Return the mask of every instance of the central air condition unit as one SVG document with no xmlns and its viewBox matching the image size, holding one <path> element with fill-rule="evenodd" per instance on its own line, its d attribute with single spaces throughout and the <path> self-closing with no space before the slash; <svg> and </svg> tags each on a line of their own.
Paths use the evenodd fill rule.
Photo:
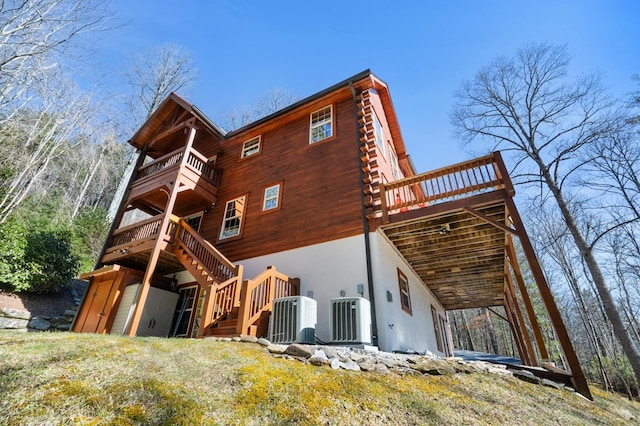
<svg viewBox="0 0 640 426">
<path fill-rule="evenodd" d="M 279 344 L 300 343 L 315 344 L 315 328 L 317 321 L 317 302 L 313 299 L 303 296 L 292 296 L 273 300 L 273 308 L 270 319 L 269 334 L 269 340 L 273 343 Z"/>
<path fill-rule="evenodd" d="M 358 297 L 343 297 L 330 300 L 331 314 L 331 343 L 366 344 L 371 344 L 371 317 L 370 302 L 366 299 Z"/>
</svg>

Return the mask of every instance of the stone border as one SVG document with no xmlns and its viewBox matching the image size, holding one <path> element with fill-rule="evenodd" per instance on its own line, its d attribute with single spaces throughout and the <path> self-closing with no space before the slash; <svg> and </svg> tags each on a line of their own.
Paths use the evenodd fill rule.
<svg viewBox="0 0 640 426">
<path fill-rule="evenodd" d="M 529 371 L 510 369 L 505 364 L 495 364 L 484 361 L 467 361 L 458 357 L 441 358 L 425 355 L 411 355 L 369 351 L 347 347 L 316 345 L 309 345 L 294 343 L 289 345 L 273 344 L 267 339 L 250 336 L 230 338 L 207 337 L 204 339 L 226 342 L 256 343 L 263 347 L 271 354 L 276 357 L 294 360 L 317 366 L 329 366 L 333 369 L 342 369 L 352 371 L 365 371 L 383 374 L 394 373 L 403 375 L 407 374 L 419 376 L 426 375 L 445 375 L 479 373 L 494 374 L 503 377 L 513 377 L 534 384 L 575 392 L 574 388 L 546 379 L 539 378 Z"/>
</svg>

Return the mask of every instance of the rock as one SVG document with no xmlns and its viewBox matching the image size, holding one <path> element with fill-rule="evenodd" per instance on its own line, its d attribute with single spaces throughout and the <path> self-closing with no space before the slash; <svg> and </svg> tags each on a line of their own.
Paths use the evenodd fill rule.
<svg viewBox="0 0 640 426">
<path fill-rule="evenodd" d="M 64 316 L 73 317 L 76 315 L 77 311 L 76 309 L 69 309 L 64 311 Z"/>
<path fill-rule="evenodd" d="M 232 341 L 232 339 L 228 337 L 224 337 L 219 340 L 222 340 L 224 342 L 228 342 Z"/>
<path fill-rule="evenodd" d="M 526 370 L 510 370 L 514 377 L 515 377 L 521 380 L 531 383 L 535 384 L 539 384 L 541 380 L 532 373 Z"/>
<path fill-rule="evenodd" d="M 241 338 L 237 336 L 233 337 L 232 336 L 231 341 L 237 342 L 240 342 L 241 340 Z"/>
<path fill-rule="evenodd" d="M 309 362 L 313 365 L 323 365 L 330 362 L 324 351 L 320 349 L 318 349 L 313 352 L 313 353 L 309 358 Z"/>
<path fill-rule="evenodd" d="M 28 328 L 42 331 L 47 330 L 51 327 L 51 323 L 48 321 L 42 318 L 38 317 L 34 317 L 28 324 Z"/>
<path fill-rule="evenodd" d="M 487 373 L 494 374 L 502 376 L 512 376 L 512 372 L 506 369 L 502 368 L 490 368 L 486 370 Z"/>
<path fill-rule="evenodd" d="M 369 359 L 365 359 L 357 363 L 362 371 L 374 371 L 375 368 L 377 364 L 374 360 Z M 380 364 L 383 365 L 385 364 Z"/>
<path fill-rule="evenodd" d="M 350 359 L 345 362 L 340 361 L 338 358 L 333 358 L 330 362 L 331 368 L 336 370 L 341 368 L 347 370 L 356 371 L 360 371 L 360 368 L 358 364 L 351 360 Z"/>
<path fill-rule="evenodd" d="M 69 331 L 71 328 L 71 324 L 67 323 L 68 324 L 57 324 L 53 327 L 57 330 L 62 331 Z"/>
<path fill-rule="evenodd" d="M 262 346 L 267 347 L 271 345 L 271 342 L 267 339 L 263 338 L 259 338 L 256 342 Z"/>
<path fill-rule="evenodd" d="M 29 311 L 9 308 L 4 307 L 0 310 L 1 316 L 3 316 L 18 319 L 28 320 L 31 319 L 31 314 Z"/>
<path fill-rule="evenodd" d="M 29 321 L 28 319 L 23 319 L 4 317 L 0 317 L 0 329 L 26 329 L 28 325 Z"/>
<path fill-rule="evenodd" d="M 321 346 L 320 349 L 321 349 L 325 352 L 326 356 L 330 359 L 339 357 L 338 352 L 336 349 L 337 348 L 326 346 Z"/>
<path fill-rule="evenodd" d="M 548 387 L 551 387 L 555 389 L 561 389 L 565 386 L 563 384 L 544 378 L 541 381 L 541 385 Z"/>
<path fill-rule="evenodd" d="M 278 355 L 284 354 L 287 349 L 287 345 L 274 344 L 270 344 L 267 348 L 268 351 L 273 354 Z"/>
<path fill-rule="evenodd" d="M 246 335 L 241 337 L 240 341 L 247 343 L 257 343 L 258 341 L 258 337 Z"/>
<path fill-rule="evenodd" d="M 208 336 L 203 338 L 206 340 L 216 341 L 221 340 L 218 337 L 214 336 Z"/>
<path fill-rule="evenodd" d="M 287 347 L 285 353 L 292 356 L 296 357 L 305 358 L 309 358 L 313 354 L 317 347 L 308 345 L 305 345 L 294 343 Z"/>
<path fill-rule="evenodd" d="M 454 368 L 446 362 L 438 360 L 426 358 L 422 358 L 421 360 L 417 361 L 415 365 L 411 366 L 411 368 L 424 374 L 437 375 L 444 375 L 455 374 Z"/>
</svg>

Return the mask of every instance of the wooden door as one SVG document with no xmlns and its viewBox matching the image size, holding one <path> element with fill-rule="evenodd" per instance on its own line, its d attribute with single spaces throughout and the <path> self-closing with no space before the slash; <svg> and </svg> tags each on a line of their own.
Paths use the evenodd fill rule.
<svg viewBox="0 0 640 426">
<path fill-rule="evenodd" d="M 81 310 L 73 330 L 77 332 L 100 333 L 108 332 L 106 327 L 121 279 L 120 274 L 114 274 L 112 275 L 95 277 L 89 289 Z"/>
</svg>

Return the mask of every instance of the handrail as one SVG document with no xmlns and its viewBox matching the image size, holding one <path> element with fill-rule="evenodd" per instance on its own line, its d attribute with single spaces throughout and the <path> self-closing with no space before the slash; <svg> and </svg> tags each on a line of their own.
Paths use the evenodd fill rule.
<svg viewBox="0 0 640 426">
<path fill-rule="evenodd" d="M 513 192 L 513 187 L 499 151 L 486 156 L 395 181 L 380 184 L 380 194 L 383 222 L 387 223 L 389 215 L 429 205 L 436 204 L 472 195 L 503 189 Z"/>
<path fill-rule="evenodd" d="M 174 166 L 179 166 L 184 154 L 184 147 L 182 147 L 156 159 L 152 162 L 141 167 L 136 174 L 136 181 L 154 175 Z"/>
<path fill-rule="evenodd" d="M 122 228 L 115 230 L 112 234 L 108 245 L 108 249 L 121 246 L 125 246 L 137 241 L 149 239 L 158 235 L 160 231 L 160 226 L 165 214 L 161 214 Z"/>
<path fill-rule="evenodd" d="M 185 154 L 185 147 L 182 147 L 156 159 L 152 162 L 142 166 L 138 171 L 134 183 L 138 183 L 141 181 L 174 167 L 179 167 L 182 160 Z M 219 185 L 222 170 L 213 164 L 203 155 L 196 150 L 192 148 L 188 150 L 186 165 L 213 185 L 217 187 Z"/>
<path fill-rule="evenodd" d="M 248 334 L 249 327 L 257 322 L 260 318 L 263 312 L 271 311 L 274 298 L 290 296 L 299 294 L 299 279 L 291 278 L 283 274 L 276 271 L 275 267 L 269 266 L 268 268 L 252 280 L 244 280 L 240 297 L 240 310 L 236 332 L 240 334 Z"/>
<path fill-rule="evenodd" d="M 191 149 L 187 158 L 187 165 L 202 176 L 213 185 L 219 187 L 222 169 L 210 163 L 210 162 L 204 155 L 193 149 Z"/>
<path fill-rule="evenodd" d="M 215 247 L 205 240 L 190 226 L 181 218 L 178 223 L 178 228 L 176 234 L 176 242 L 189 252 L 191 256 L 198 260 L 201 265 L 206 268 L 207 272 L 219 282 L 224 282 L 236 276 L 238 268 L 218 251 Z"/>
</svg>

